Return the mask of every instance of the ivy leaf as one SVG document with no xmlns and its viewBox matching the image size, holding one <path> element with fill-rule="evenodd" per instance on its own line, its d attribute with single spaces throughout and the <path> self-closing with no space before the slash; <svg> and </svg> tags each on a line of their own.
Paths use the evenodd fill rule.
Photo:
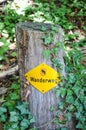
<svg viewBox="0 0 86 130">
<path fill-rule="evenodd" d="M 55 117 L 54 124 L 58 125 L 59 124 L 59 120 L 56 118 Z"/>
<path fill-rule="evenodd" d="M 66 89 L 64 88 L 60 88 L 61 96 L 63 99 L 66 94 Z"/>
<path fill-rule="evenodd" d="M 28 113 L 27 104 L 28 103 L 24 103 L 24 104 L 17 106 L 16 107 L 21 113 L 22 114 L 27 114 Z"/>
<path fill-rule="evenodd" d="M 52 26 L 52 30 L 58 33 L 59 29 L 55 26 Z"/>
<path fill-rule="evenodd" d="M 16 123 L 13 123 L 11 127 L 16 130 L 17 127 L 18 129 L 18 122 L 14 122 Z"/>
<path fill-rule="evenodd" d="M 75 112 L 75 114 L 77 119 L 81 117 L 81 113 L 79 112 Z"/>
<path fill-rule="evenodd" d="M 66 117 L 68 121 L 71 121 L 72 117 L 71 112 L 70 114 L 69 112 L 65 114 Z"/>
<path fill-rule="evenodd" d="M 79 103 L 79 107 L 77 107 L 77 108 L 79 112 L 83 112 L 83 105 Z"/>
<path fill-rule="evenodd" d="M 55 107 L 51 106 L 50 109 L 50 110 L 52 113 L 55 109 Z"/>
<path fill-rule="evenodd" d="M 12 52 L 10 55 L 13 57 L 17 57 L 17 53 L 16 52 Z"/>
<path fill-rule="evenodd" d="M 18 118 L 18 113 L 14 111 L 10 112 L 10 122 L 17 122 L 19 117 Z"/>
<path fill-rule="evenodd" d="M 28 126 L 30 125 L 30 122 L 26 119 L 24 119 L 22 120 L 20 125 L 25 129 L 29 127 Z"/>
<path fill-rule="evenodd" d="M 6 115 L 4 114 L 3 113 L 0 117 L 0 122 L 5 122 L 6 120 Z"/>
<path fill-rule="evenodd" d="M 56 92 L 56 98 L 58 98 L 59 97 L 61 93 L 60 89 L 59 88 Z"/>
<path fill-rule="evenodd" d="M 83 126 L 81 122 L 80 122 L 76 125 L 76 129 L 77 128 L 83 129 Z"/>
<path fill-rule="evenodd" d="M 15 100 L 20 98 L 20 97 L 15 91 L 14 93 L 10 93 L 10 95 L 9 95 L 12 100 Z"/>
<path fill-rule="evenodd" d="M 81 88 L 77 86 L 78 87 L 74 87 L 71 89 L 73 89 L 75 94 L 78 95 Z"/>
<path fill-rule="evenodd" d="M 10 88 L 11 88 L 12 90 L 19 89 L 20 85 L 15 83 L 13 83 Z"/>
<path fill-rule="evenodd" d="M 50 34 L 46 35 L 43 35 L 42 38 L 44 42 L 43 44 L 45 45 L 49 45 L 49 44 L 53 43 L 54 39 L 52 38 Z"/>
<path fill-rule="evenodd" d="M 69 89 L 67 91 L 67 96 L 69 96 L 73 95 L 73 91 Z"/>
<path fill-rule="evenodd" d="M 71 104 L 68 108 L 69 111 L 74 111 L 75 108 L 73 104 Z"/>
<path fill-rule="evenodd" d="M 66 98 L 66 102 L 69 103 L 74 103 L 74 101 L 75 101 L 73 96 L 71 95 L 72 96 L 67 96 Z"/>
<path fill-rule="evenodd" d="M 64 103 L 63 102 L 59 102 L 58 106 L 59 104 L 59 109 L 61 109 L 61 111 L 64 107 Z"/>
<path fill-rule="evenodd" d="M 0 107 L 0 115 L 2 115 L 2 114 L 7 112 L 7 109 L 4 107 Z"/>
<path fill-rule="evenodd" d="M 44 44 L 46 45 L 51 43 L 51 37 L 49 36 L 45 38 Z"/>
<path fill-rule="evenodd" d="M 46 31 L 46 27 L 44 26 L 42 26 L 41 30 L 44 31 Z"/>
<path fill-rule="evenodd" d="M 30 118 L 30 123 L 32 123 L 36 122 L 35 119 L 36 118 L 32 118 L 31 120 Z"/>
<path fill-rule="evenodd" d="M 43 50 L 43 54 L 46 59 L 48 59 L 50 57 L 51 51 L 49 50 Z"/>
<path fill-rule="evenodd" d="M 75 81 L 75 75 L 72 73 L 70 73 L 69 76 L 69 81 L 70 83 L 74 83 Z"/>
</svg>

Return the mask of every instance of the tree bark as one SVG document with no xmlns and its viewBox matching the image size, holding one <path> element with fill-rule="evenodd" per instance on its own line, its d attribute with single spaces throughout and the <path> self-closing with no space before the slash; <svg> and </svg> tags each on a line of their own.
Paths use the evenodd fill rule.
<svg viewBox="0 0 86 130">
<path fill-rule="evenodd" d="M 59 31 L 59 32 L 55 34 L 54 40 L 53 44 L 46 46 L 43 43 L 42 37 L 44 33 L 41 29 L 43 25 L 44 26 L 46 27 L 48 32 L 50 33 L 51 31 L 51 26 L 50 24 L 36 23 L 32 23 L 28 22 L 30 23 L 19 23 L 16 28 L 16 36 L 18 47 L 18 61 L 20 76 L 20 80 L 25 80 L 24 74 L 33 68 L 42 63 L 45 63 L 52 67 L 52 65 L 51 58 L 46 59 L 43 55 L 43 50 L 46 49 L 51 49 L 55 46 L 57 42 L 61 42 L 63 41 L 62 34 L 63 33 L 62 29 L 58 26 L 55 27 L 60 30 Z M 31 85 L 30 86 L 29 84 L 28 89 L 30 89 L 31 93 L 28 98 L 29 106 L 30 110 L 32 114 L 35 118 L 36 119 L 36 123 L 34 123 L 32 127 L 34 126 L 38 127 L 39 130 L 54 130 L 60 127 L 60 125 L 56 125 L 53 123 L 57 110 L 58 103 L 60 102 L 60 98 L 56 99 L 55 95 L 55 91 L 56 87 L 48 92 L 44 94 L 41 93 Z M 57 60 L 58 58 L 63 66 L 63 68 L 61 74 L 62 76 L 66 76 L 65 70 L 65 66 L 63 58 L 64 52 L 63 50 L 60 50 L 57 56 Z M 27 90 L 25 90 L 23 82 L 22 81 L 21 83 L 21 95 L 22 101 L 24 98 Z M 71 127 L 68 123 L 67 125 L 69 129 L 67 130 L 74 130 L 74 127 L 72 122 Z M 51 113 L 50 109 L 52 106 L 55 107 L 56 110 L 52 112 Z M 57 88 L 59 87 L 58 85 Z M 45 124 L 47 125 L 44 125 Z"/>
</svg>

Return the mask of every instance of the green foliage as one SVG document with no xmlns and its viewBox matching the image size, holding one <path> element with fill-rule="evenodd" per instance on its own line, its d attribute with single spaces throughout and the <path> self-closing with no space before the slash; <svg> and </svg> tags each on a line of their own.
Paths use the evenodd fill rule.
<svg viewBox="0 0 86 130">
<path fill-rule="evenodd" d="M 7 109 L 3 107 L 0 107 L 0 122 L 5 122 L 6 120 L 6 116 L 5 115 L 7 111 Z"/>
<path fill-rule="evenodd" d="M 17 24 L 20 20 L 20 15 L 17 14 L 15 10 L 11 9 L 10 8 L 8 5 L 4 11 L 4 15 L 3 13 L 0 17 L 0 22 L 1 26 L 0 29 L 0 33 L 4 33 L 4 36 L 6 33 L 9 37 L 9 41 L 10 39 L 12 41 L 15 37 L 15 28 L 16 22 Z"/>
<path fill-rule="evenodd" d="M 18 22 L 23 21 L 23 16 L 16 13 L 17 12 L 13 9 L 10 9 L 10 5 L 8 4 L 5 8 L 2 14 L 1 16 L 0 14 L 0 35 L 2 36 L 0 40 L 0 42 L 4 43 L 3 44 L 0 48 L 0 60 L 5 60 L 6 58 L 5 54 L 9 49 L 9 45 L 14 42 L 15 42 L 15 27 Z M 14 52 L 10 55 L 12 56 L 13 56 L 13 57 L 17 55 L 16 52 Z"/>
<path fill-rule="evenodd" d="M 7 119 L 7 121 L 5 120 L 6 121 L 4 125 L 4 130 L 10 130 L 8 129 L 13 130 L 21 130 L 19 129 L 24 130 L 26 130 L 26 128 L 29 128 L 30 124 L 34 122 L 35 122 L 35 121 L 28 109 L 28 105 L 29 104 L 25 103 L 18 102 L 15 107 L 14 107 L 12 111 L 9 112 L 9 117 L 8 117 L 5 115 L 4 115 Z M 23 112 L 21 110 L 22 108 Z M 3 120 L 2 121 L 3 123 Z"/>
<path fill-rule="evenodd" d="M 85 126 L 86 118 L 85 119 L 86 114 L 85 110 L 86 110 L 85 104 L 86 98 L 85 94 L 86 88 L 85 90 L 86 85 L 85 87 L 86 74 L 84 73 L 83 73 L 85 69 L 82 65 L 80 61 L 84 60 L 83 59 L 83 57 L 81 53 L 76 46 L 78 45 L 74 46 L 72 52 L 71 50 L 69 51 L 67 56 L 64 58 L 67 58 L 65 63 L 66 63 L 67 68 L 66 71 L 68 75 L 66 78 L 64 78 L 62 82 L 64 82 L 64 86 L 63 83 L 60 83 L 60 87 L 58 90 L 57 88 L 56 97 L 61 96 L 63 100 L 62 101 L 59 105 L 59 108 L 63 110 L 66 106 L 67 111 L 65 115 L 68 120 L 71 120 L 72 116 L 75 116 L 77 121 L 78 121 L 77 126 L 76 124 L 76 128 L 80 128 L 81 130 L 85 130 Z M 73 112 L 74 114 L 70 113 Z"/>
<path fill-rule="evenodd" d="M 0 122 L 4 123 L 4 128 L 2 129 L 7 130 L 27 130 L 25 129 L 29 128 L 30 124 L 34 122 L 35 122 L 35 120 L 32 116 L 29 110 L 28 109 L 28 103 L 25 102 L 25 103 L 20 102 L 20 84 L 18 83 L 13 83 L 10 87 L 10 91 L 7 97 L 6 96 L 6 101 L 4 102 L 0 108 Z"/>
<path fill-rule="evenodd" d="M 17 53 L 16 52 L 12 52 L 11 55 L 13 57 L 17 57 Z"/>
<path fill-rule="evenodd" d="M 63 124 L 67 122 L 64 121 L 71 121 L 72 117 L 75 117 L 77 121 L 76 128 L 83 130 L 85 130 L 86 129 L 85 125 L 86 121 L 85 115 L 86 117 L 85 109 L 86 111 L 85 102 L 86 98 L 85 93 L 86 89 L 85 88 L 86 73 L 82 73 L 85 72 L 85 67 L 80 63 L 82 63 L 84 59 L 83 55 L 79 49 L 79 46 L 83 46 L 83 43 L 82 44 L 80 43 L 85 41 L 86 40 L 80 41 L 82 42 L 75 42 L 75 41 L 78 37 L 78 35 L 76 34 L 67 34 L 65 35 L 65 39 L 66 43 L 68 40 L 69 44 L 69 48 L 71 47 L 72 49 L 67 50 L 67 48 L 65 45 L 65 50 L 66 54 L 64 58 L 66 66 L 66 69 L 67 77 L 62 77 L 60 84 L 59 83 L 60 87 L 56 90 L 56 98 L 58 98 L 60 96 L 62 99 L 62 101 L 58 103 L 58 107 L 61 112 L 64 113 L 65 119 L 66 120 L 63 120 Z M 69 22 L 67 21 L 66 16 L 68 16 L 70 12 L 71 14 L 72 12 L 72 8 L 68 9 L 70 8 L 67 9 L 65 5 L 61 5 L 61 7 L 56 11 L 54 12 L 58 14 L 57 17 L 60 13 L 59 20 L 61 16 L 63 19 L 57 23 L 59 24 L 67 30 L 73 29 L 75 26 Z M 51 57 L 53 53 L 52 61 L 53 65 L 61 70 L 63 69 L 63 67 L 60 62 L 56 57 L 59 51 L 64 48 L 63 43 L 57 43 L 57 46 L 56 46 L 50 50 L 44 50 L 43 53 L 44 55 L 47 59 Z M 49 38 L 47 35 L 47 33 L 45 33 L 45 34 L 43 37 L 44 43 L 42 43 L 46 46 L 47 46 L 52 43 L 53 43 L 54 35 L 51 35 Z M 58 125 L 60 123 L 62 124 L 62 122 L 60 122 L 59 123 L 58 117 L 57 117 L 54 122 L 54 123 Z M 66 127 L 62 127 L 61 130 L 65 130 L 67 129 Z M 49 109 L 52 111 L 55 109 L 52 107 Z M 43 29 L 44 33 L 46 30 L 44 27 Z M 55 5 L 53 9 L 56 10 L 56 9 Z M 54 33 L 52 34 L 55 34 L 55 31 L 51 31 Z M 52 18 L 52 13 L 51 16 Z M 55 20 L 54 18 L 53 20 Z"/>
<path fill-rule="evenodd" d="M 86 46 L 86 38 L 80 39 L 82 40 L 77 40 L 80 36 L 76 33 L 70 34 L 69 31 L 73 31 L 78 29 L 78 28 L 82 30 L 82 31 L 86 31 L 85 21 L 86 11 L 86 4 L 85 0 L 78 0 L 80 1 L 74 0 L 60 0 L 58 1 L 58 5 L 56 5 L 54 0 L 52 0 L 49 4 L 49 0 L 45 0 L 45 2 L 42 0 L 35 0 L 34 5 L 35 6 L 28 6 L 24 11 L 24 15 L 20 15 L 16 13 L 16 10 L 10 9 L 10 6 L 7 6 L 5 10 L 1 16 L 0 14 L 0 34 L 2 34 L 2 39 L 1 37 L 0 41 L 3 45 L 0 48 L 0 61 L 6 59 L 5 54 L 9 49 L 9 44 L 14 41 L 15 37 L 15 29 L 16 23 L 25 21 L 44 22 L 56 24 L 60 25 L 64 30 L 65 32 L 65 39 L 64 43 L 59 42 L 56 46 L 51 49 L 48 48 L 49 45 L 53 43 L 55 33 L 58 33 L 58 29 L 54 26 L 52 26 L 51 33 L 47 32 L 45 27 L 42 27 L 42 32 L 43 30 L 45 34 L 42 38 L 44 42 L 44 44 L 48 49 L 43 51 L 43 55 L 47 58 L 51 58 L 53 65 L 57 68 L 60 73 L 63 68 L 63 67 L 60 62 L 56 57 L 59 51 L 64 48 L 65 52 L 64 61 L 65 59 L 65 68 L 67 75 L 66 77 L 61 77 L 61 81 L 59 84 L 60 88 L 56 89 L 56 98 L 61 97 L 62 99 L 60 103 L 58 105 L 59 110 L 63 112 L 66 120 L 70 121 L 74 116 L 77 122 L 76 127 L 76 129 L 85 130 L 86 128 L 86 82 L 86 70 L 82 63 L 84 59 L 84 58 L 79 48 L 80 47 Z M 10 91 L 7 97 L 6 96 L 6 100 L 0 108 L 0 122 L 4 122 L 4 130 L 25 130 L 30 124 L 34 122 L 34 119 L 31 114 L 27 109 L 27 104 L 25 103 L 17 103 L 20 99 L 20 95 L 19 84 L 13 83 L 11 87 L 10 86 Z M 58 125 L 60 123 L 57 116 L 54 122 L 54 123 Z M 57 130 L 67 130 L 66 126 L 61 128 Z M 11 56 L 16 57 L 16 53 L 15 52 L 11 54 Z M 53 105 L 50 109 L 52 111 L 54 111 Z M 32 128 L 30 129 L 36 130 L 36 128 Z"/>
<path fill-rule="evenodd" d="M 48 32 L 48 33 L 43 36 L 42 37 L 44 44 L 44 45 L 48 45 L 53 43 L 53 38 L 51 38 L 52 36 L 52 34 Z"/>
<path fill-rule="evenodd" d="M 0 48 L 0 61 L 3 60 L 5 60 L 6 59 L 5 54 L 9 49 L 8 44 L 9 46 L 9 44 L 6 39 L 7 38 L 2 37 L 0 40 L 0 44 L 2 44 L 2 46 Z"/>
<path fill-rule="evenodd" d="M 46 57 L 47 60 L 49 58 L 51 54 L 51 50 L 46 49 L 48 50 L 43 50 L 43 54 L 45 58 Z"/>
<path fill-rule="evenodd" d="M 14 83 L 10 86 L 10 90 L 9 93 L 6 98 L 6 102 L 3 103 L 3 106 L 7 108 L 9 111 L 13 110 L 13 109 L 16 104 L 16 102 L 20 100 L 20 84 L 18 83 Z"/>
</svg>

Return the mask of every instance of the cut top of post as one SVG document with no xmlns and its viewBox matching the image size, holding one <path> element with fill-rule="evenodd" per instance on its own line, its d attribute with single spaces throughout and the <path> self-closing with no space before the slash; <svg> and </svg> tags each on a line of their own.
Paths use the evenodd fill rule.
<svg viewBox="0 0 86 130">
<path fill-rule="evenodd" d="M 32 30 L 45 32 L 46 31 L 53 31 L 51 30 L 55 31 L 56 29 L 55 28 L 59 29 L 57 28 L 60 26 L 57 25 L 46 23 L 32 22 L 26 22 L 22 23 L 18 23 L 17 26 L 23 29 L 28 30 L 28 29 Z"/>
</svg>

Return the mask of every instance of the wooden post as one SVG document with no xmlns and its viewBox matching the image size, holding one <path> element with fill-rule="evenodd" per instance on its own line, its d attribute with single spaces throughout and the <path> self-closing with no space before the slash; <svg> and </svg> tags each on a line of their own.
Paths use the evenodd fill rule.
<svg viewBox="0 0 86 130">
<path fill-rule="evenodd" d="M 48 59 L 46 59 L 43 55 L 43 50 L 46 49 L 54 47 L 57 42 L 61 42 L 63 41 L 62 36 L 63 31 L 62 30 L 60 27 L 56 26 L 59 31 L 56 35 L 55 33 L 54 43 L 47 46 L 43 45 L 43 42 L 42 37 L 44 33 L 41 29 L 43 25 L 44 26 L 46 27 L 48 32 L 52 31 L 51 30 L 51 26 L 50 24 L 38 23 L 34 23 L 28 22 L 30 23 L 19 23 L 16 28 L 16 38 L 18 46 L 18 62 L 20 75 L 21 87 L 21 96 L 22 100 L 24 99 L 27 89 L 24 88 L 24 84 L 21 80 L 25 81 L 25 79 L 24 74 L 33 68 L 42 63 L 45 63 L 52 67 L 52 63 L 50 58 Z M 29 85 L 28 88 L 30 89 L 31 93 L 28 98 L 29 106 L 31 112 L 34 117 L 35 117 L 36 121 L 37 122 L 32 125 L 38 127 L 39 130 L 54 130 L 60 126 L 56 125 L 53 123 L 56 113 L 58 102 L 60 102 L 60 98 L 56 99 L 55 94 L 55 88 L 44 94 L 41 93 L 37 90 L 31 85 Z M 64 53 L 63 50 L 60 50 L 57 56 L 57 59 L 60 59 L 61 63 L 63 66 L 62 75 L 65 76 L 65 66 L 63 58 Z M 68 126 L 69 129 L 67 130 L 74 130 L 73 124 L 69 125 L 71 126 Z M 56 110 L 53 112 L 50 111 L 51 106 L 55 107 Z"/>
</svg>

